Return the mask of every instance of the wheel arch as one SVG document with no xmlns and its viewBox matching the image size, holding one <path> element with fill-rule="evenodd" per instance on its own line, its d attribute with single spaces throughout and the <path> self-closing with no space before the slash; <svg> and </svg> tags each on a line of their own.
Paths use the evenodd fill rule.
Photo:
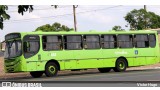
<svg viewBox="0 0 160 90">
<path fill-rule="evenodd" d="M 117 60 L 121 58 L 122 58 L 126 61 L 127 65 L 128 68 L 128 60 L 125 58 L 127 57 L 121 56 L 117 58 L 115 64 L 116 65 Z"/>
<path fill-rule="evenodd" d="M 56 64 L 58 68 L 59 72 L 60 70 L 60 65 L 58 61 L 53 59 L 52 59 L 48 61 L 47 62 L 45 65 L 45 67 L 48 63 L 52 62 Z"/>
</svg>

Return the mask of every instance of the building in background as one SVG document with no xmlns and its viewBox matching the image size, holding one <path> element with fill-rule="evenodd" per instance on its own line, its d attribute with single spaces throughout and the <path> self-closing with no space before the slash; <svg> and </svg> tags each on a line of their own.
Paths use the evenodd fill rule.
<svg viewBox="0 0 160 90">
<path fill-rule="evenodd" d="M 1 51 L 5 51 L 5 43 L 6 45 L 5 41 L 1 41 L 3 42 L 0 42 L 1 43 L 0 46 Z"/>
</svg>

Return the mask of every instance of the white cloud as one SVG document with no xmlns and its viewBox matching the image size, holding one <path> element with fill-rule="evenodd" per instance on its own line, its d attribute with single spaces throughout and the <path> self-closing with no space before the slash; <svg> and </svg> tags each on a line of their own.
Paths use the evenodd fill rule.
<svg viewBox="0 0 160 90">
<path fill-rule="evenodd" d="M 27 11 L 24 15 L 22 15 L 18 13 L 12 13 L 10 15 L 11 16 L 10 20 L 8 22 L 10 22 L 10 21 L 20 21 L 22 22 L 25 21 L 25 19 L 29 19 L 31 21 L 32 20 L 32 21 L 41 22 L 42 21 L 40 18 L 41 18 L 40 15 L 37 14 L 37 15 L 33 13 L 28 13 Z M 34 20 L 35 18 L 36 20 Z M 32 19 L 33 19 L 33 20 Z"/>
<path fill-rule="evenodd" d="M 153 6 L 145 6 L 147 7 L 147 11 L 154 12 L 156 14 L 160 15 L 160 6 L 156 5 L 151 5 Z"/>
<path fill-rule="evenodd" d="M 92 12 L 90 13 L 86 13 L 79 15 L 81 17 L 86 20 L 87 20 L 97 23 L 104 24 L 108 24 L 114 22 L 114 17 L 113 17 L 109 15 L 103 14 L 105 13 L 96 12 Z"/>
<path fill-rule="evenodd" d="M 54 22 L 58 22 L 69 27 L 74 27 L 73 18 L 73 10 L 72 5 L 68 6 L 61 6 L 60 4 L 60 8 L 54 9 L 56 8 L 49 6 L 51 5 L 46 6 L 41 5 L 37 6 L 34 6 L 34 9 L 45 9 L 43 10 L 34 10 L 33 12 L 29 13 L 30 12 L 25 12 L 23 16 L 17 12 L 12 13 L 8 13 L 11 15 L 11 19 L 8 21 L 6 22 L 12 22 L 10 23 L 4 23 L 4 30 L 0 32 L 1 34 L 2 35 L 9 33 L 7 32 L 18 31 L 32 31 L 39 26 L 46 24 L 53 24 Z M 105 31 L 110 29 L 115 25 L 119 25 L 125 28 L 124 26 L 128 23 L 124 20 L 124 16 L 130 11 L 134 9 L 138 9 L 143 8 L 143 5 L 138 5 L 140 6 L 131 5 L 133 6 L 124 6 L 113 8 L 108 9 L 100 11 L 87 12 L 87 13 L 76 14 L 77 16 L 77 28 L 82 31 L 93 30 L 101 30 Z M 76 8 L 76 13 L 99 9 L 107 8 L 109 7 L 113 7 L 113 4 L 112 6 L 106 5 L 88 5 L 90 6 L 79 5 L 77 9 Z M 154 12 L 159 15 L 160 15 L 160 6 L 151 6 L 147 5 L 147 10 L 150 11 Z M 23 21 L 18 22 L 16 23 L 10 21 L 14 20 L 19 20 L 28 19 L 31 18 L 39 18 L 41 19 L 34 19 Z M 55 17 L 47 18 L 41 18 L 42 17 L 55 16 L 59 15 L 68 14 L 68 13 L 72 15 Z M 8 12 L 15 11 L 18 9 L 16 8 L 10 8 Z M 44 10 L 46 9 L 44 8 L 50 8 L 48 9 Z"/>
<path fill-rule="evenodd" d="M 69 20 L 65 19 L 65 20 L 60 21 L 60 23 L 67 26 L 71 28 L 73 28 L 74 24 L 73 25 L 73 20 Z"/>
<path fill-rule="evenodd" d="M 35 15 L 31 13 L 31 14 L 28 15 L 28 18 L 41 18 L 39 17 L 41 16 Z"/>
</svg>

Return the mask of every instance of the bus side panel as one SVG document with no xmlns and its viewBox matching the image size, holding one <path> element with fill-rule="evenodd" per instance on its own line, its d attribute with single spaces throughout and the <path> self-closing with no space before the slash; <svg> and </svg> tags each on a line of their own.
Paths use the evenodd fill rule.
<svg viewBox="0 0 160 90">
<path fill-rule="evenodd" d="M 126 58 L 128 63 L 128 67 L 134 66 L 134 58 L 133 57 L 129 57 L 127 58 Z"/>
<path fill-rule="evenodd" d="M 104 58 L 106 58 L 103 63 L 104 63 L 105 67 L 115 67 L 116 61 L 119 57 L 123 57 L 127 59 L 128 65 L 129 66 L 134 66 L 134 49 L 133 48 L 129 49 L 125 49 L 121 48 L 123 49 L 119 49 L 115 48 L 117 49 L 107 49 L 103 50 L 103 54 Z"/>
<path fill-rule="evenodd" d="M 69 69 L 69 67 L 73 66 L 72 67 L 72 68 L 76 68 L 75 63 L 72 62 L 73 59 L 74 61 L 73 51 L 65 50 L 61 51 L 63 50 L 58 50 L 60 51 L 45 51 L 41 52 L 44 54 L 41 54 L 41 59 L 42 61 L 46 61 L 47 64 L 47 61 L 51 60 L 55 60 L 59 62 L 58 63 L 60 64 L 60 70 Z M 70 66 L 66 66 L 69 65 L 70 62 L 71 62 Z"/>
<path fill-rule="evenodd" d="M 38 62 L 36 63 L 37 71 L 44 71 L 45 70 L 45 66 L 47 62 L 45 61 L 41 62 Z"/>
<path fill-rule="evenodd" d="M 80 68 L 78 69 L 83 68 L 94 68 L 103 67 L 103 59 L 102 50 L 98 49 L 94 49 L 96 50 L 74 50 L 73 53 L 74 51 L 74 56 L 77 61 L 77 62 L 76 65 L 77 63 L 77 68 Z"/>
<path fill-rule="evenodd" d="M 27 71 L 37 71 L 37 62 L 27 62 Z"/>
<path fill-rule="evenodd" d="M 115 63 L 117 58 L 107 58 L 109 59 L 104 59 L 103 62 L 103 67 L 115 67 Z"/>
<path fill-rule="evenodd" d="M 40 61 L 36 63 L 36 67 L 37 71 L 44 71 L 45 70 L 45 66 L 48 61 L 49 60 L 44 60 L 46 61 Z M 64 70 L 64 61 L 58 61 L 58 62 L 60 65 L 60 70 Z"/>
<path fill-rule="evenodd" d="M 27 71 L 37 71 L 37 62 L 39 61 L 38 58 L 38 54 L 39 56 L 38 52 L 37 54 L 29 58 L 25 59 L 26 61 L 26 65 Z"/>
<path fill-rule="evenodd" d="M 147 53 L 145 53 L 146 55 L 145 54 L 146 58 L 146 65 L 155 64 L 157 59 L 157 54 L 156 50 L 157 46 L 154 48 L 149 48 L 147 49 L 146 47 L 146 51 L 143 51 Z"/>
<path fill-rule="evenodd" d="M 102 67 L 103 63 L 102 64 L 102 59 L 97 59 L 99 60 L 95 59 L 86 59 L 84 60 L 78 60 L 77 63 L 77 68 L 80 68 L 78 69 L 83 68 L 95 68 Z"/>
<path fill-rule="evenodd" d="M 102 52 L 104 60 L 103 61 L 103 67 L 115 67 L 116 61 L 119 56 L 116 56 L 115 53 L 117 50 L 118 49 L 103 49 L 103 54 Z"/>
<path fill-rule="evenodd" d="M 64 60 L 64 68 L 67 69 L 77 69 L 76 64 L 76 60 Z M 62 66 L 61 64 L 60 66 Z"/>
<path fill-rule="evenodd" d="M 146 57 L 147 59 L 147 65 L 154 64 L 156 63 L 157 59 L 157 57 Z"/>
<path fill-rule="evenodd" d="M 135 58 L 135 62 L 134 60 L 135 66 L 147 65 L 145 64 L 147 64 L 146 61 L 147 61 L 145 57 L 146 56 L 142 57 L 139 57 Z"/>
</svg>

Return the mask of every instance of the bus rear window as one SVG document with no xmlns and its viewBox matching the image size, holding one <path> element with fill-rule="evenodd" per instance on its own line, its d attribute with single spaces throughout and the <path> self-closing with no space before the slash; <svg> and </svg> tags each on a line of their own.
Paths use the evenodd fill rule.
<svg viewBox="0 0 160 90">
<path fill-rule="evenodd" d="M 150 34 L 149 37 L 149 46 L 151 47 L 155 47 L 156 45 L 156 38 L 154 34 Z"/>
</svg>

